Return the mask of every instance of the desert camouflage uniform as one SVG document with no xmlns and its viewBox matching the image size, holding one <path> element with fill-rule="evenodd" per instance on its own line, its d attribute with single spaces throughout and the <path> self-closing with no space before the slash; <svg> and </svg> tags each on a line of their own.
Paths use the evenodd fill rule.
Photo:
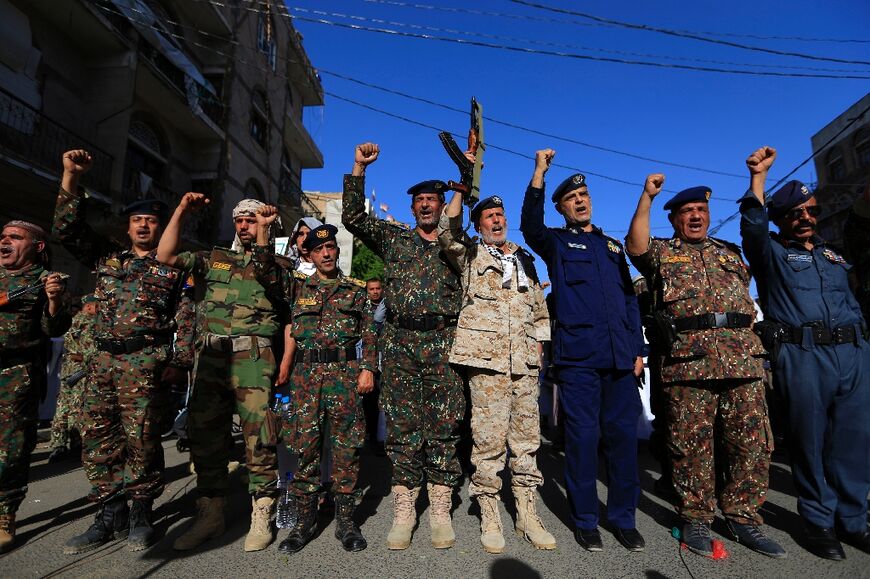
<svg viewBox="0 0 870 579">
<path fill-rule="evenodd" d="M 256 280 L 252 254 L 217 248 L 210 252 L 182 253 L 177 256 L 176 267 L 194 273 L 199 301 L 197 329 L 198 356 L 195 381 L 189 405 L 188 432 L 191 452 L 197 475 L 197 490 L 203 496 L 225 496 L 228 491 L 227 465 L 232 444 L 231 431 L 233 412 L 239 414 L 246 451 L 246 463 L 249 474 L 248 489 L 250 494 L 264 496 L 276 494 L 277 464 L 274 444 L 265 421 L 276 364 L 271 343 L 279 329 L 278 307 L 267 297 L 264 287 Z"/>
<path fill-rule="evenodd" d="M 100 304 L 94 330 L 97 351 L 89 364 L 90 381 L 84 395 L 82 425 L 83 465 L 92 487 L 88 499 L 95 502 L 104 502 L 123 492 L 132 499 L 152 500 L 161 494 L 164 486 L 164 459 L 161 438 L 169 425 L 169 392 L 161 382 L 162 373 L 171 356 L 171 340 L 175 325 L 174 319 L 182 277 L 180 271 L 157 262 L 154 251 L 142 257 L 111 243 L 91 230 L 82 213 L 83 194 L 60 190 L 54 216 L 53 233 L 80 262 L 96 269 L 97 281 L 94 294 Z"/>
<path fill-rule="evenodd" d="M 84 392 L 88 384 L 87 367 L 96 351 L 94 339 L 94 327 L 96 320 L 96 314 L 87 314 L 84 308 L 73 317 L 71 329 L 64 335 L 64 351 L 61 372 L 60 392 L 57 399 L 55 412 L 51 425 L 51 434 L 49 446 L 53 448 L 70 447 L 72 431 L 80 433 Z M 68 382 L 71 378 L 77 381 L 73 385 Z M 83 371 L 85 376 L 78 377 Z"/>
<path fill-rule="evenodd" d="M 461 298 L 459 273 L 450 264 L 437 243 L 424 240 L 413 230 L 370 217 L 365 211 L 364 178 L 345 175 L 342 222 L 348 230 L 384 260 L 384 297 L 390 310 L 380 339 L 383 369 L 381 380 L 381 404 L 387 416 L 387 437 L 385 447 L 393 465 L 393 484 L 414 488 L 423 484 L 424 476 L 434 485 L 457 486 L 462 473 L 456 450 L 461 420 L 466 410 L 462 379 L 448 360 Z M 420 319 L 427 315 L 438 324 L 436 328 L 424 331 L 402 327 L 401 320 Z"/>
<path fill-rule="evenodd" d="M 25 295 L 0 307 L 0 515 L 15 514 L 26 493 L 31 453 L 37 442 L 37 414 L 39 402 L 44 393 L 47 338 L 60 336 L 70 327 L 71 321 L 68 311 L 64 308 L 51 318 L 47 312 L 47 298 L 44 291 Z M 0 294 L 28 286 L 47 276 L 48 272 L 40 265 L 35 265 L 13 274 L 0 266 Z"/>
<path fill-rule="evenodd" d="M 770 456 L 773 445 L 765 399 L 762 362 L 764 350 L 758 338 L 749 327 L 694 330 L 679 333 L 669 351 L 657 354 L 660 375 L 665 391 L 669 429 L 668 448 L 671 455 L 673 482 L 680 498 L 678 510 L 685 520 L 713 522 L 716 502 L 713 446 L 724 443 L 726 462 L 726 483 L 718 498 L 719 506 L 726 517 L 740 524 L 761 524 L 759 510 L 766 497 Z M 748 291 L 750 275 L 737 246 L 712 238 L 693 244 L 673 238 L 652 240 L 647 253 L 631 257 L 632 262 L 650 282 L 657 310 L 662 309 L 677 319 L 714 312 L 738 312 L 755 318 L 755 310 Z"/>
<path fill-rule="evenodd" d="M 519 487 L 537 487 L 544 483 L 537 466 L 535 456 L 540 444 L 540 420 L 538 402 L 539 343 L 550 339 L 549 316 L 531 254 L 508 240 L 506 245 L 520 261 L 528 279 L 528 289 L 518 289 L 518 274 L 515 266 L 510 288 L 503 288 L 503 265 L 480 244 L 470 243 L 462 229 L 462 217 L 450 218 L 443 214 L 439 223 L 439 242 L 462 275 L 463 297 L 456 334 L 450 355 L 450 363 L 467 366 L 472 407 L 471 424 L 473 439 L 472 462 L 475 468 L 469 489 L 471 495 L 498 494 L 502 485 L 500 474 L 510 449 L 511 485 Z"/>
<path fill-rule="evenodd" d="M 854 205 L 847 219 L 844 234 L 844 239 L 849 259 L 853 265 L 858 284 L 858 289 L 856 293 L 865 321 L 870 322 L 870 203 L 862 199 L 858 199 Z"/>
</svg>

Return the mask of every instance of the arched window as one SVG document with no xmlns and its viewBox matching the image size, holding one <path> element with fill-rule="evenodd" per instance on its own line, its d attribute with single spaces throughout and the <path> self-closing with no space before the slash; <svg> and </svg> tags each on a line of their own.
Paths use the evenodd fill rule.
<svg viewBox="0 0 870 579">
<path fill-rule="evenodd" d="M 262 147 L 266 149 L 268 142 L 268 125 L 269 113 L 268 102 L 265 93 L 260 89 L 255 89 L 252 95 L 250 130 L 251 137 Z"/>
<path fill-rule="evenodd" d="M 866 167 L 870 166 L 870 130 L 864 128 L 857 132 L 854 138 L 854 147 L 856 155 L 856 163 L 857 167 Z"/>
<path fill-rule="evenodd" d="M 834 183 L 842 182 L 846 175 L 846 168 L 842 154 L 839 148 L 833 148 L 828 154 L 826 158 L 826 163 L 829 182 Z"/>
</svg>

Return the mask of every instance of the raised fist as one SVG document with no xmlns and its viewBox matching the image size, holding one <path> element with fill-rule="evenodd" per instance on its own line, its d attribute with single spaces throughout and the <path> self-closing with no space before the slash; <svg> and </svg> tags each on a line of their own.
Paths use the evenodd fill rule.
<svg viewBox="0 0 870 579">
<path fill-rule="evenodd" d="M 372 163 L 378 158 L 379 152 L 379 146 L 374 143 L 365 143 L 358 145 L 355 149 L 355 163 L 356 163 L 364 167 Z"/>
<path fill-rule="evenodd" d="M 665 175 L 663 174 L 657 173 L 648 175 L 645 181 L 644 188 L 644 193 L 652 199 L 661 192 L 665 179 Z"/>
<path fill-rule="evenodd" d="M 552 149 L 544 149 L 536 151 L 535 158 L 536 169 L 545 172 L 549 169 L 551 162 L 557 152 Z"/>
<path fill-rule="evenodd" d="M 52 273 L 45 278 L 44 285 L 45 293 L 50 301 L 59 301 L 65 290 L 65 278 L 57 273 Z"/>
<path fill-rule="evenodd" d="M 187 192 L 182 198 L 179 204 L 179 208 L 182 210 L 192 209 L 196 209 L 207 205 L 210 201 L 205 194 L 194 192 Z"/>
<path fill-rule="evenodd" d="M 64 172 L 74 175 L 80 176 L 86 173 L 91 169 L 93 160 L 89 152 L 82 149 L 66 151 L 62 156 Z"/>
<path fill-rule="evenodd" d="M 278 210 L 274 205 L 265 205 L 257 210 L 255 217 L 257 221 L 258 226 L 269 226 L 279 217 Z"/>
<path fill-rule="evenodd" d="M 746 164 L 750 171 L 750 174 L 757 174 L 766 173 L 770 168 L 774 162 L 776 157 L 776 149 L 766 146 L 758 149 L 749 156 L 746 160 Z"/>
</svg>

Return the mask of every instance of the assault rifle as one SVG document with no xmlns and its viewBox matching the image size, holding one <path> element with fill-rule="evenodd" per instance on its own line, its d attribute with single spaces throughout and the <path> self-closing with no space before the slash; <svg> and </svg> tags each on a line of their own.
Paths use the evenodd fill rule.
<svg viewBox="0 0 870 579">
<path fill-rule="evenodd" d="M 483 163 L 483 158 L 486 147 L 484 138 L 482 107 L 473 96 L 471 100 L 470 125 L 468 136 L 468 151 L 472 152 L 476 157 L 473 164 L 465 157 L 464 153 L 458 146 L 450 132 L 443 131 L 439 133 L 439 138 L 447 153 L 460 170 L 460 182 L 448 181 L 448 187 L 453 190 L 462 193 L 465 204 L 470 207 L 476 204 L 480 196 L 480 174 Z"/>
<path fill-rule="evenodd" d="M 44 278 L 29 285 L 6 292 L 0 292 L 0 307 L 4 307 L 13 301 L 31 293 L 36 293 L 44 288 Z M 70 275 L 58 273 L 62 281 L 68 279 Z"/>
</svg>

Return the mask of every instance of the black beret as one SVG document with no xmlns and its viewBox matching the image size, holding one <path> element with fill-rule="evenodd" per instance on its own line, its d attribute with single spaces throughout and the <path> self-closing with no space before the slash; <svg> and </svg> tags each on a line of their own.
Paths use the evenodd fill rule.
<svg viewBox="0 0 870 579">
<path fill-rule="evenodd" d="M 478 202 L 471 211 L 470 216 L 471 222 L 477 223 L 483 211 L 493 208 L 503 208 L 504 206 L 502 199 L 498 196 L 491 196 Z"/>
<path fill-rule="evenodd" d="M 121 213 L 123 216 L 136 215 L 154 215 L 158 217 L 162 223 L 166 223 L 169 213 L 169 208 L 167 204 L 155 198 L 148 198 L 140 200 L 134 201 L 123 208 Z"/>
<path fill-rule="evenodd" d="M 407 193 L 413 197 L 418 194 L 427 193 L 435 193 L 441 195 L 443 195 L 448 188 L 448 186 L 444 181 L 438 180 L 427 180 L 416 184 L 407 190 Z"/>
<path fill-rule="evenodd" d="M 813 197 L 815 193 L 811 191 L 801 182 L 797 180 L 793 180 L 788 182 L 779 189 L 771 196 L 768 206 L 768 212 L 770 220 L 777 220 L 794 207 L 800 205 Z"/>
<path fill-rule="evenodd" d="M 582 187 L 586 186 L 585 175 L 578 173 L 570 176 L 560 183 L 560 184 L 554 191 L 551 198 L 554 203 L 558 203 L 565 194 Z"/>
<path fill-rule="evenodd" d="M 674 195 L 663 207 L 664 210 L 671 210 L 676 209 L 684 204 L 692 202 L 708 202 L 711 196 L 712 192 L 710 188 L 705 186 L 696 186 L 681 191 Z"/>
<path fill-rule="evenodd" d="M 303 244 L 303 248 L 309 252 L 321 245 L 329 241 L 336 241 L 336 235 L 339 229 L 335 226 L 330 224 L 325 224 L 317 227 L 309 232 Z"/>
</svg>

